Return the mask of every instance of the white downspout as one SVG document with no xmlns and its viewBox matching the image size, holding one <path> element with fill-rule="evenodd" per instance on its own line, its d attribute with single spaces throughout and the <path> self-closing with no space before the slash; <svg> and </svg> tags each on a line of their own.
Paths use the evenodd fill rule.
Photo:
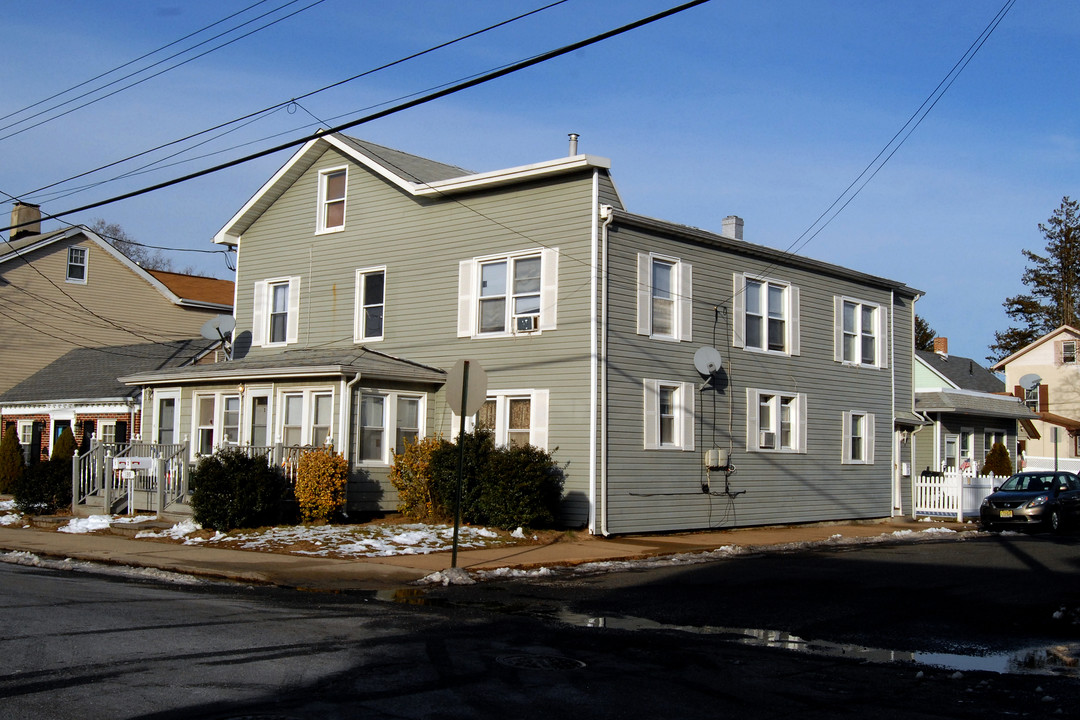
<svg viewBox="0 0 1080 720">
<path fill-rule="evenodd" d="M 601 492 L 603 503 L 603 511 L 601 517 L 601 532 L 605 537 L 609 534 L 607 526 L 608 512 L 608 491 L 607 487 L 608 473 L 607 465 L 608 453 L 608 442 L 607 438 L 608 424 L 607 382 L 608 368 L 606 360 L 607 354 L 607 311 L 608 289 L 607 275 L 608 261 L 608 229 L 614 218 L 613 207 L 605 205 L 600 209 L 604 219 L 601 233 L 602 253 L 601 264 L 601 357 L 602 361 L 600 385 L 601 401 L 600 407 L 601 419 Z"/>
<path fill-rule="evenodd" d="M 592 202 L 590 226 L 591 243 L 590 314 L 590 410 L 589 418 L 590 430 L 589 448 L 590 452 L 589 463 L 589 510 L 588 527 L 591 534 L 596 534 L 597 494 L 598 384 L 598 357 L 597 353 L 598 317 L 597 297 L 598 287 L 598 256 L 599 176 L 598 170 L 594 170 L 592 185 Z"/>
</svg>

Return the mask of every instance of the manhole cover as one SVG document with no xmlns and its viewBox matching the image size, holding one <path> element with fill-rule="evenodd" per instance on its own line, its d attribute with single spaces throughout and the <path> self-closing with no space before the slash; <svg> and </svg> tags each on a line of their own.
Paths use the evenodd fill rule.
<svg viewBox="0 0 1080 720">
<path fill-rule="evenodd" d="M 534 655 L 509 655 L 497 657 L 497 662 L 507 666 L 522 669 L 557 670 L 571 670 L 585 667 L 585 663 L 571 658 L 556 656 Z"/>
</svg>

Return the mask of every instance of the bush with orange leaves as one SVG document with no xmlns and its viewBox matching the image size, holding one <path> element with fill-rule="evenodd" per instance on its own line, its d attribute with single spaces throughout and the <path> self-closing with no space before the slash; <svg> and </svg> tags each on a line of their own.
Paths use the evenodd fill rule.
<svg viewBox="0 0 1080 720">
<path fill-rule="evenodd" d="M 317 448 L 303 452 L 299 459 L 295 484 L 295 497 L 304 522 L 326 522 L 332 514 L 344 508 L 347 496 L 348 470 L 348 463 L 342 454 L 336 453 L 330 448 Z"/>
</svg>

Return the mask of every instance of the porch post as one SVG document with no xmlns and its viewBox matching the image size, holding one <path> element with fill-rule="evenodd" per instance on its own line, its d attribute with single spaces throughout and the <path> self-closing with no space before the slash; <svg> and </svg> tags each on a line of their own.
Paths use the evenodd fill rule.
<svg viewBox="0 0 1080 720">
<path fill-rule="evenodd" d="M 957 507 L 956 518 L 957 522 L 963 522 L 963 502 L 964 476 L 964 472 L 958 467 L 955 474 L 956 480 L 956 489 Z"/>
<path fill-rule="evenodd" d="M 166 495 L 165 484 L 165 459 L 159 456 L 154 461 L 154 468 L 156 487 L 156 496 L 157 502 L 156 509 L 158 514 L 162 513 L 165 509 L 165 499 Z"/>
</svg>

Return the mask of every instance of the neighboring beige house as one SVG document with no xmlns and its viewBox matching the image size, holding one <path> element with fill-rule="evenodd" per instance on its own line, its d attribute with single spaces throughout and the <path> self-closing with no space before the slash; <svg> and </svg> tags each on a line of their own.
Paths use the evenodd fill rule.
<svg viewBox="0 0 1080 720">
<path fill-rule="evenodd" d="M 1042 337 L 994 365 L 992 370 L 1005 373 L 1007 389 L 1026 403 L 1040 418 L 1034 422 L 1041 438 L 1029 438 L 1022 445 L 1027 455 L 1041 457 L 1080 458 L 1080 330 L 1070 326 L 1062 326 Z"/>
<path fill-rule="evenodd" d="M 0 386 L 2 393 L 74 349 L 171 341 L 198 337 L 203 323 L 218 314 L 232 314 L 233 281 L 145 270 L 89 229 L 79 226 L 42 233 L 40 210 L 35 206 L 16 202 L 12 214 L 12 225 L 32 224 L 13 230 L 10 240 L 0 239 Z"/>
</svg>

